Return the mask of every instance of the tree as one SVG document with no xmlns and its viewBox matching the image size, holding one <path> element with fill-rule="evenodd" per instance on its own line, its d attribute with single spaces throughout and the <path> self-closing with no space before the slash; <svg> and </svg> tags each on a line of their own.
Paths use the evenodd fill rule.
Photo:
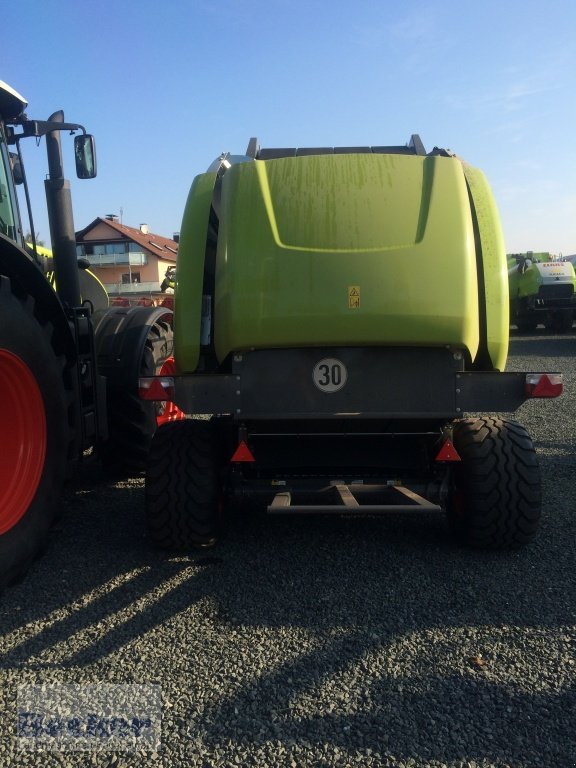
<svg viewBox="0 0 576 768">
<path fill-rule="evenodd" d="M 36 233 L 35 242 L 36 240 L 36 245 L 39 246 L 44 247 L 45 245 L 45 241 L 39 238 L 39 233 Z M 27 233 L 26 231 L 24 238 L 26 243 L 32 243 L 32 233 L 28 231 Z"/>
</svg>

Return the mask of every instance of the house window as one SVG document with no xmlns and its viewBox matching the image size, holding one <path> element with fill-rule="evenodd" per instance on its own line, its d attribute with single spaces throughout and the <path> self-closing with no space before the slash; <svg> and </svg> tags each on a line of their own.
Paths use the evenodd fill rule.
<svg viewBox="0 0 576 768">
<path fill-rule="evenodd" d="M 147 254 L 143 252 L 140 246 L 133 243 L 119 242 L 110 242 L 108 243 L 85 243 L 77 246 L 77 254 L 88 259 L 89 263 L 94 267 L 121 266 L 127 265 L 134 266 L 145 266 L 148 262 Z"/>
<path fill-rule="evenodd" d="M 138 272 L 133 272 L 129 273 L 122 273 L 122 284 L 137 284 L 141 282 L 140 273 Z"/>
</svg>

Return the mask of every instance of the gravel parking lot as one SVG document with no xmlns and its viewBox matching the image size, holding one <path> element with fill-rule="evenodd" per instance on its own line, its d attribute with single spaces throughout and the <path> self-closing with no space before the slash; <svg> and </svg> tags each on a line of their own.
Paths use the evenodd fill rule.
<svg viewBox="0 0 576 768">
<path fill-rule="evenodd" d="M 227 539 L 214 549 L 175 557 L 150 550 L 143 525 L 143 478 L 111 483 L 96 466 L 87 466 L 63 501 L 63 516 L 45 554 L 33 567 L 24 582 L 9 589 L 0 600 L 0 766 L 292 766 L 396 766 L 468 768 L 568 768 L 576 765 L 576 568 L 574 523 L 576 475 L 576 333 L 553 337 L 542 329 L 530 337 L 513 336 L 509 368 L 520 370 L 558 370 L 564 372 L 566 393 L 561 400 L 526 403 L 515 417 L 529 429 L 537 445 L 544 481 L 544 510 L 540 533 L 533 545 L 521 552 L 490 554 L 459 549 L 448 537 L 443 519 L 433 514 L 357 519 L 244 518 L 231 523 Z M 156 752 L 19 751 L 16 738 L 17 686 L 60 683 L 157 685 L 162 693 L 162 745 Z"/>
</svg>

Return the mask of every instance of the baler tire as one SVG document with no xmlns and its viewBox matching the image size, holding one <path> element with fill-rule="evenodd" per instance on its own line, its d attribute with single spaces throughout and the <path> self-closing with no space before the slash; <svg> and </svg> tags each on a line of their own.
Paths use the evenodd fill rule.
<svg viewBox="0 0 576 768">
<path fill-rule="evenodd" d="M 454 429 L 454 445 L 462 460 L 454 465 L 454 485 L 448 507 L 448 521 L 461 542 L 474 548 L 495 550 L 520 548 L 532 541 L 538 529 L 541 513 L 541 478 L 537 459 L 531 438 L 522 425 L 512 421 L 484 417 L 456 422 Z"/>
<path fill-rule="evenodd" d="M 519 333 L 532 333 L 536 330 L 538 323 L 537 321 L 531 318 L 517 318 L 515 321 Z"/>
<path fill-rule="evenodd" d="M 551 333 L 558 334 L 562 334 L 570 331 L 573 325 L 574 316 L 573 311 L 564 309 L 565 310 L 555 310 L 550 312 L 546 320 L 546 329 Z"/>
<path fill-rule="evenodd" d="M 161 420 L 160 403 L 139 399 L 137 381 L 133 381 L 129 388 L 118 388 L 112 384 L 107 391 L 107 405 L 109 438 L 100 448 L 100 457 L 106 469 L 117 474 L 145 471 L 147 457 L 153 437 Z M 140 376 L 158 375 L 168 359 L 172 359 L 173 347 L 173 331 L 169 323 L 161 319 L 151 325 L 140 363 Z M 163 338 L 165 342 L 162 355 L 157 353 L 158 345 L 153 342 Z"/>
<path fill-rule="evenodd" d="M 0 469 L 0 588 L 18 580 L 44 547 L 67 472 L 74 433 L 71 426 L 73 398 L 71 370 L 67 369 L 66 358 L 53 347 L 53 325 L 37 312 L 33 297 L 18 296 L 13 290 L 11 280 L 0 275 L 0 419 L 6 439 L 5 452 Z"/>
<path fill-rule="evenodd" d="M 160 427 L 154 437 L 148 458 L 146 477 L 146 520 L 148 534 L 155 546 L 164 549 L 184 550 L 196 547 L 208 547 L 215 544 L 219 528 L 220 500 L 218 429 L 213 421 L 190 419 L 166 424 Z"/>
</svg>

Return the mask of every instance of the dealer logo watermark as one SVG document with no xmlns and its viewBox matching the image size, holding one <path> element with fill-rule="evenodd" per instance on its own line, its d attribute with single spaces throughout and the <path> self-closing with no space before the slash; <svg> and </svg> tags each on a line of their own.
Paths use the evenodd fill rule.
<svg viewBox="0 0 576 768">
<path fill-rule="evenodd" d="M 20 749 L 31 750 L 42 749 L 85 751 L 93 750 L 158 751 L 161 740 L 161 687 L 154 685 L 128 684 L 124 685 L 104 684 L 81 685 L 75 684 L 19 686 L 17 690 L 17 742 Z"/>
</svg>

